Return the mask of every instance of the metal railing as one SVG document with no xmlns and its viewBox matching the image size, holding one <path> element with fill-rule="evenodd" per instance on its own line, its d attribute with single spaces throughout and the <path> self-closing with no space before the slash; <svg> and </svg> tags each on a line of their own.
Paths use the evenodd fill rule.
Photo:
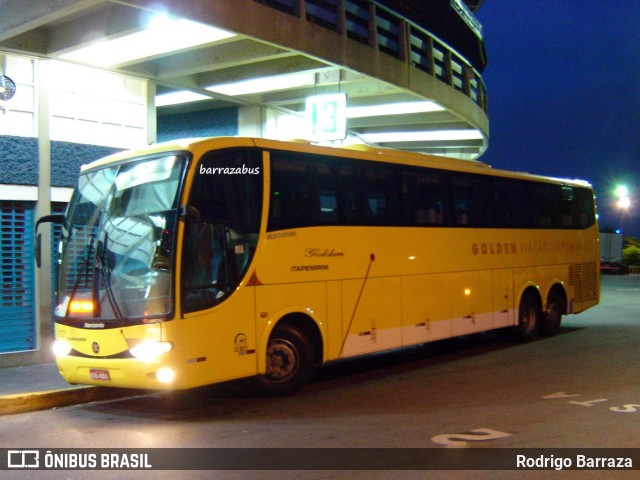
<svg viewBox="0 0 640 480">
<path fill-rule="evenodd" d="M 374 0 L 253 0 L 259 3 L 298 17 L 333 31 L 405 62 L 447 84 L 470 98 L 487 114 L 488 110 L 486 88 L 479 72 L 461 55 L 446 43 L 419 25 Z"/>
</svg>

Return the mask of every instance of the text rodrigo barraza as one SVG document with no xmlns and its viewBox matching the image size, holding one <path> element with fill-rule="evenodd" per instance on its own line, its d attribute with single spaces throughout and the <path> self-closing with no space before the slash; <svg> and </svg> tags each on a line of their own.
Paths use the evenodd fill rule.
<svg viewBox="0 0 640 480">
<path fill-rule="evenodd" d="M 556 457 L 553 455 L 541 455 L 532 457 L 519 454 L 516 458 L 516 468 L 531 469 L 552 469 L 556 470 L 571 469 L 633 469 L 633 459 L 629 457 L 596 457 L 585 455 L 576 455 L 575 458 L 565 457 Z"/>
</svg>

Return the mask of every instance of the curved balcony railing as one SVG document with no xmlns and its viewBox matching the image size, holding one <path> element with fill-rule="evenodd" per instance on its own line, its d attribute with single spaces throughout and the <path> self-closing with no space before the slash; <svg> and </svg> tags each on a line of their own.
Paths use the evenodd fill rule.
<svg viewBox="0 0 640 480">
<path fill-rule="evenodd" d="M 461 55 L 446 43 L 422 27 L 374 0 L 253 0 L 259 3 L 299 17 L 374 48 L 379 51 L 409 63 L 414 67 L 434 77 L 472 99 L 486 114 L 488 110 L 486 88 L 479 72 Z"/>
</svg>

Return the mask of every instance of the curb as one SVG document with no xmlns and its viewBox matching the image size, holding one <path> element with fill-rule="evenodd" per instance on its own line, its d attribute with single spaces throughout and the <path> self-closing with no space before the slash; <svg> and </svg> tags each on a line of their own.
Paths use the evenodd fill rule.
<svg viewBox="0 0 640 480">
<path fill-rule="evenodd" d="M 16 394 L 0 396 L 0 416 L 29 412 L 98 401 L 109 400 L 130 396 L 140 391 L 134 390 L 104 387 L 84 386 L 55 390 Z"/>
</svg>

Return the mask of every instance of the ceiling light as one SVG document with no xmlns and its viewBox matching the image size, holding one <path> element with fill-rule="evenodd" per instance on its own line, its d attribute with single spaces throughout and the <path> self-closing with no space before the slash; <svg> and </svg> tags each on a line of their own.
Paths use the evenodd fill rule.
<svg viewBox="0 0 640 480">
<path fill-rule="evenodd" d="M 461 129 L 459 130 L 423 131 L 413 132 L 397 132 L 365 133 L 359 135 L 365 141 L 372 143 L 412 142 L 427 141 L 425 142 L 446 141 L 475 140 L 480 140 L 484 138 L 480 131 L 473 129 Z"/>
<path fill-rule="evenodd" d="M 416 101 L 412 102 L 402 102 L 367 106 L 349 107 L 347 110 L 347 118 L 357 118 L 378 116 L 387 115 L 394 115 L 420 113 L 426 113 L 431 112 L 442 111 L 445 109 L 433 101 Z"/>
<path fill-rule="evenodd" d="M 288 74 L 255 78 L 236 82 L 216 85 L 211 85 L 205 88 L 210 91 L 229 96 L 235 96 L 252 94 L 269 92 L 314 85 L 315 81 L 315 73 L 305 72 L 304 73 Z"/>
<path fill-rule="evenodd" d="M 157 95 L 155 98 L 155 103 L 156 107 L 168 106 L 193 102 L 212 98 L 210 96 L 186 90 L 184 91 L 177 91 L 169 93 Z"/>
<path fill-rule="evenodd" d="M 131 34 L 109 40 L 104 40 L 76 50 L 71 51 L 60 56 L 63 59 L 104 67 L 116 65 L 213 42 L 233 37 L 235 34 L 210 26 L 184 19 L 162 19 L 164 20 L 150 23 L 148 28 Z"/>
</svg>

